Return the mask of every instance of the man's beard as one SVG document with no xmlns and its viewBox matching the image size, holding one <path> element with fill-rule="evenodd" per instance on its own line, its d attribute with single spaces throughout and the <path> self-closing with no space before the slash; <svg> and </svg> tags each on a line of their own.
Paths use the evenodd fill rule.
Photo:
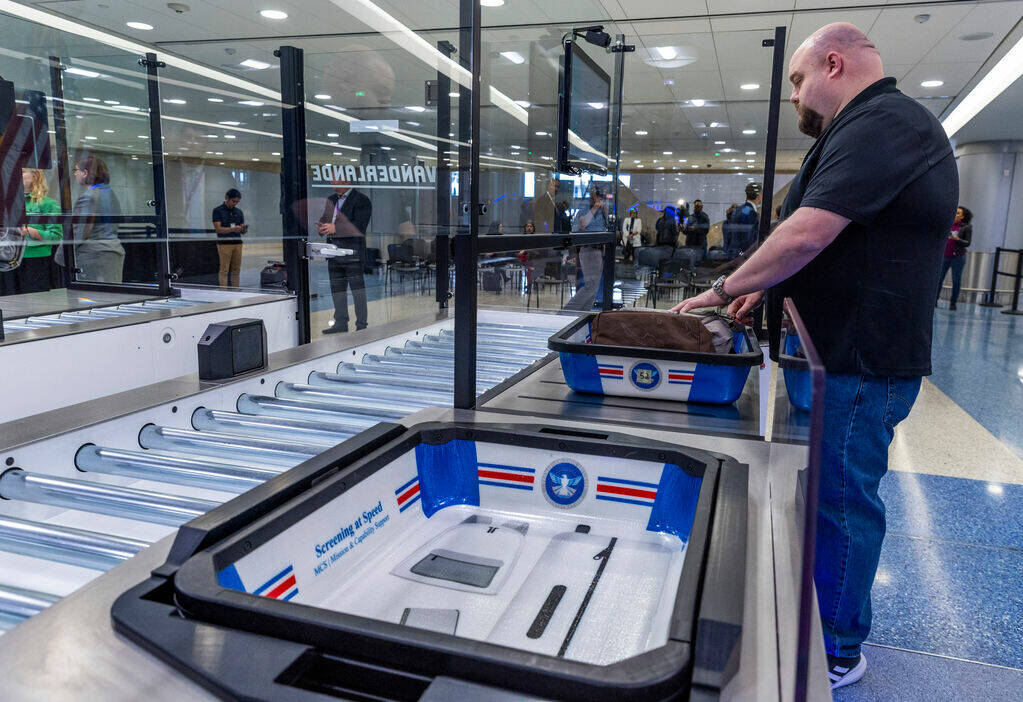
<svg viewBox="0 0 1023 702">
<path fill-rule="evenodd" d="M 813 138 L 817 138 L 823 130 L 823 115 L 803 105 L 799 105 L 796 109 L 798 117 L 798 129 L 804 134 Z"/>
</svg>

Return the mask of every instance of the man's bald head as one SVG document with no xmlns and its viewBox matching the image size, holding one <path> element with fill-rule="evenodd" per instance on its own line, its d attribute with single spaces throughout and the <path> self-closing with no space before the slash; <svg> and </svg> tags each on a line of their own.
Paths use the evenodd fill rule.
<svg viewBox="0 0 1023 702">
<path fill-rule="evenodd" d="M 803 132 L 815 137 L 828 126 L 840 110 L 865 88 L 884 77 L 882 62 L 877 49 L 861 30 L 849 23 L 840 22 L 827 25 L 816 31 L 797 48 L 790 62 L 789 76 L 793 89 L 790 99 L 799 114 L 799 127 Z"/>
</svg>

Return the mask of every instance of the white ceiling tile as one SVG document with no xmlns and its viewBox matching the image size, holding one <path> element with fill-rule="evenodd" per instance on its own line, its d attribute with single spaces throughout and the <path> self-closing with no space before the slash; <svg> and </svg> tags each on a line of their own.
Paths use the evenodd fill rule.
<svg viewBox="0 0 1023 702">
<path fill-rule="evenodd" d="M 773 33 L 766 33 L 762 31 L 753 31 L 719 32 L 714 35 L 714 39 L 719 67 L 724 71 L 733 70 L 740 70 L 749 71 L 757 75 L 770 75 L 773 52 L 773 48 L 761 45 L 764 39 L 773 38 Z"/>
<path fill-rule="evenodd" d="M 903 92 L 912 97 L 956 96 L 973 77 L 983 64 L 979 63 L 943 63 L 921 64 L 909 71 L 900 83 L 899 87 Z M 944 81 L 943 85 L 936 88 L 924 88 L 920 86 L 920 82 L 935 79 Z"/>
<path fill-rule="evenodd" d="M 711 30 L 711 23 L 709 19 L 694 18 L 685 20 L 649 21 L 637 20 L 631 23 L 635 33 L 641 36 L 652 35 L 675 35 L 708 34 Z"/>
<path fill-rule="evenodd" d="M 747 13 L 756 12 L 769 12 L 794 9 L 794 0 L 744 0 L 740 5 L 733 0 L 707 0 L 707 8 L 710 14 L 723 14 L 740 10 Z"/>
<path fill-rule="evenodd" d="M 790 13 L 776 13 L 778 14 L 728 17 L 715 17 L 710 19 L 713 31 L 717 33 L 723 32 L 759 30 L 767 33 L 764 38 L 773 37 L 774 28 L 778 26 L 789 26 L 794 16 Z"/>
<path fill-rule="evenodd" d="M 692 15 L 704 15 L 707 11 L 705 0 L 621 0 L 621 5 L 628 19 L 636 19 L 666 17 L 674 17 Z"/>
<path fill-rule="evenodd" d="M 1005 36 L 1023 16 L 1023 2 L 993 2 L 976 5 L 970 11 L 941 41 L 936 43 L 923 59 L 928 62 L 983 61 L 987 59 Z M 983 40 L 967 41 L 959 40 L 960 36 L 974 34 L 980 32 L 991 32 L 993 36 Z"/>
<path fill-rule="evenodd" d="M 686 100 L 694 98 L 712 101 L 721 101 L 724 96 L 722 90 L 720 74 L 718 71 L 700 71 L 690 70 L 686 67 L 682 69 L 662 71 L 662 75 L 674 81 L 671 92 L 680 100 Z"/>
<path fill-rule="evenodd" d="M 883 61 L 902 64 L 919 62 L 950 31 L 967 15 L 971 7 L 960 5 L 944 5 L 940 6 L 888 8 L 883 9 L 875 24 L 867 33 L 878 49 Z M 922 13 L 930 14 L 931 18 L 925 23 L 917 23 L 913 17 Z"/>
</svg>

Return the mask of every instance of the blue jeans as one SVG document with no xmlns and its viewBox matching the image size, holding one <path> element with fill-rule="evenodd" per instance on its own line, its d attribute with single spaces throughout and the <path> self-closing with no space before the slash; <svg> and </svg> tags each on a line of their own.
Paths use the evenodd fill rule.
<svg viewBox="0 0 1023 702">
<path fill-rule="evenodd" d="M 907 417 L 921 386 L 921 377 L 903 378 L 828 373 L 825 387 L 821 475 L 816 546 L 815 581 L 827 653 L 834 656 L 850 657 L 859 655 L 861 644 L 869 634 L 872 614 L 870 596 L 885 531 L 885 507 L 878 495 L 879 482 L 887 470 L 888 450 L 896 425 Z"/>
<path fill-rule="evenodd" d="M 966 261 L 966 255 L 961 256 L 943 258 L 941 273 L 939 280 L 938 297 L 940 297 L 941 289 L 948 271 L 951 269 L 952 273 L 952 291 L 950 301 L 951 305 L 957 302 L 960 293 L 962 277 Z"/>
</svg>

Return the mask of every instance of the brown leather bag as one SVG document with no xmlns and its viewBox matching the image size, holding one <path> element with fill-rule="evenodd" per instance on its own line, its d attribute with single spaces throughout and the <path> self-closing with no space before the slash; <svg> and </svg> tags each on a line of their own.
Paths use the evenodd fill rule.
<svg viewBox="0 0 1023 702">
<path fill-rule="evenodd" d="M 601 312 L 594 317 L 591 326 L 591 339 L 594 344 L 715 353 L 714 335 L 704 324 L 699 316 L 684 313 L 680 314 L 649 310 L 615 310 Z"/>
</svg>

